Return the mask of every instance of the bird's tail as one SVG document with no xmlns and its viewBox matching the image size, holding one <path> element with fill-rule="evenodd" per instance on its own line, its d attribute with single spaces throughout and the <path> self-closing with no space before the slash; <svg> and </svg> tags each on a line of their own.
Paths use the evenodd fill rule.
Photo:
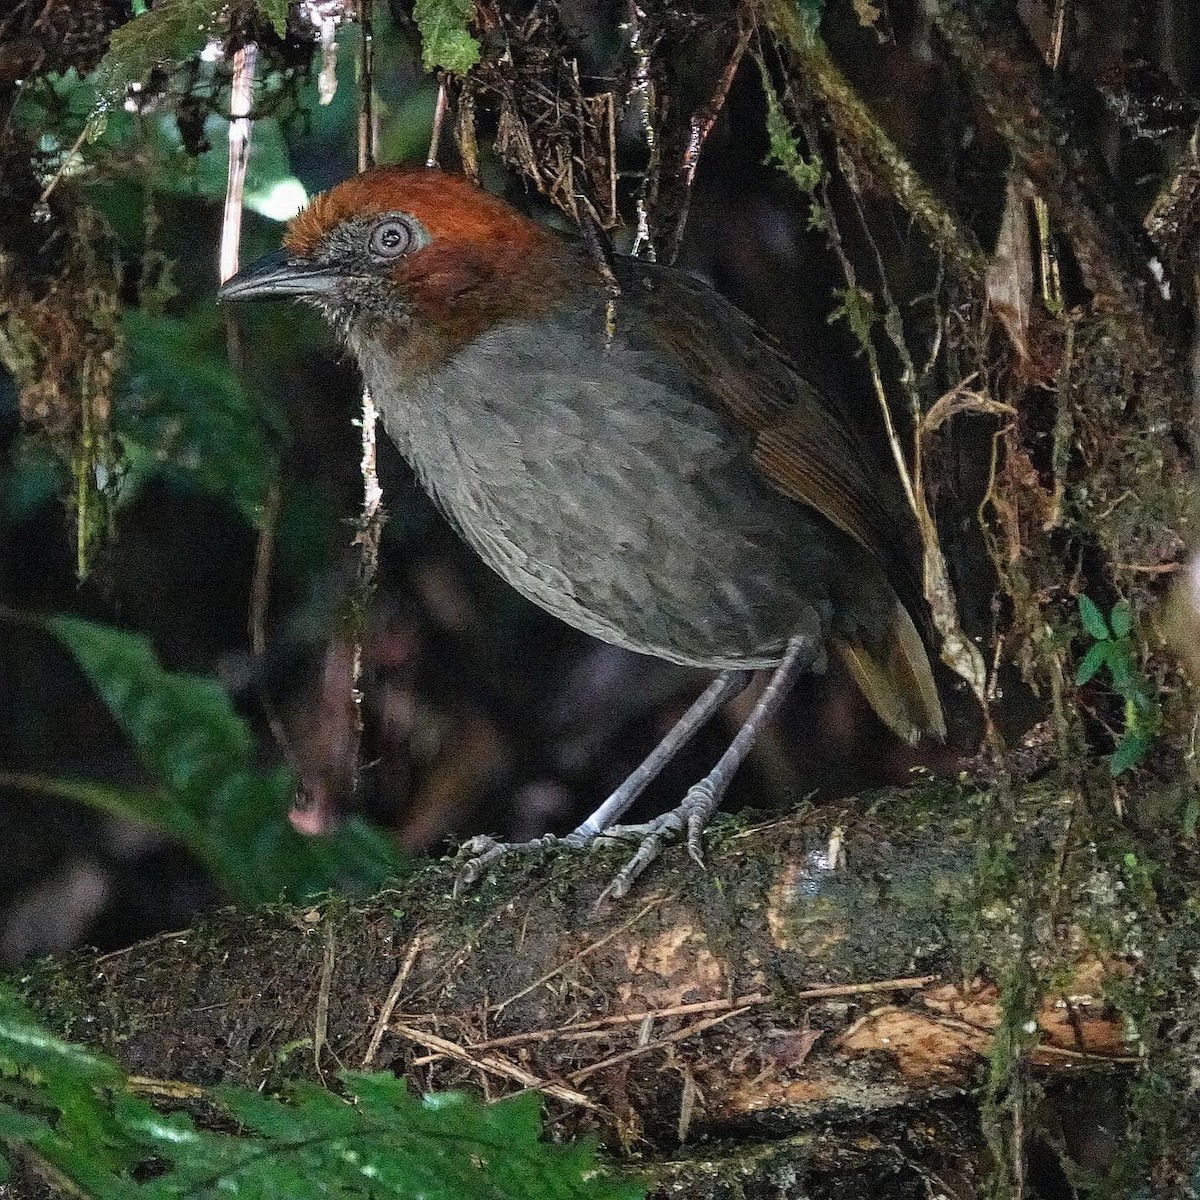
<svg viewBox="0 0 1200 1200">
<path fill-rule="evenodd" d="M 898 736 L 912 745 L 924 737 L 945 741 L 946 725 L 926 647 L 908 611 L 898 597 L 893 597 L 894 603 L 888 626 L 879 642 L 880 652 L 868 647 L 860 640 L 848 637 L 835 640 L 833 646 L 859 688 L 881 720 Z"/>
</svg>

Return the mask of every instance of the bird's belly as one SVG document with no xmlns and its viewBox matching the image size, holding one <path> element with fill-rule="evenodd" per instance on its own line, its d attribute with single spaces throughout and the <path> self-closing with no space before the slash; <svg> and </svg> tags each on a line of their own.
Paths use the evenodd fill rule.
<svg viewBox="0 0 1200 1200">
<path fill-rule="evenodd" d="M 819 643 L 831 622 L 830 584 L 841 568 L 839 552 L 819 518 L 765 486 L 750 461 L 747 444 L 718 414 L 694 399 L 685 383 L 659 380 L 640 356 L 613 348 L 563 326 L 532 355 L 512 331 L 499 330 L 458 353 L 438 374 L 398 389 L 382 365 L 363 361 L 373 391 L 380 395 L 389 433 L 414 466 L 423 483 L 483 559 L 521 593 L 565 622 L 609 642 L 692 666 L 754 669 L 777 664 L 790 637 L 807 632 Z"/>
<path fill-rule="evenodd" d="M 815 561 L 806 569 L 803 545 L 786 546 L 778 530 L 737 519 L 737 511 L 688 481 L 660 479 L 653 495 L 643 495 L 643 486 L 623 479 L 593 453 L 592 464 L 579 463 L 558 477 L 544 465 L 535 483 L 510 476 L 507 486 L 463 488 L 464 475 L 429 483 L 458 529 L 489 566 L 526 597 L 568 624 L 602 640 L 682 664 L 715 669 L 758 669 L 778 664 L 788 638 L 807 631 L 820 642 L 830 609 L 823 593 L 802 581 L 823 579 L 822 564 Z"/>
</svg>

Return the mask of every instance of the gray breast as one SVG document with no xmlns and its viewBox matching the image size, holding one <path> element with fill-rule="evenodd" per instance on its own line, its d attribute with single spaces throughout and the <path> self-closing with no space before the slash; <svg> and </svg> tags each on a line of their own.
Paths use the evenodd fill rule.
<svg viewBox="0 0 1200 1200">
<path fill-rule="evenodd" d="M 774 494 L 754 474 L 745 441 L 683 381 L 621 344 L 608 345 L 549 318 L 532 354 L 527 329 L 519 340 L 503 327 L 479 338 L 433 375 L 403 390 L 367 350 L 359 357 L 390 435 L 413 465 L 423 483 L 482 558 L 520 592 L 563 620 L 603 640 L 693 666 L 755 668 L 776 664 L 788 637 L 809 631 L 818 642 L 829 622 L 830 605 L 825 583 L 836 566 L 827 536 L 802 507 Z"/>
</svg>

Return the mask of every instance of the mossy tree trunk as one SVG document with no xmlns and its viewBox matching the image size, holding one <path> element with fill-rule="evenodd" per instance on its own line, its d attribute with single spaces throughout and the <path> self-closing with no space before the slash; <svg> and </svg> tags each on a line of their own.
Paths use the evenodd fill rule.
<svg viewBox="0 0 1200 1200">
<path fill-rule="evenodd" d="M 364 1066 L 396 1070 L 431 1090 L 467 1087 L 495 1097 L 527 1086 L 541 1089 L 559 1135 L 595 1134 L 654 1183 L 654 1195 L 773 1195 L 910 1196 L 934 1184 L 959 1197 L 983 1194 L 986 1135 L 1004 1138 L 1001 1114 L 979 1120 L 985 1078 L 1027 1076 L 1022 1085 L 1063 1103 L 1086 1084 L 1128 1076 L 1140 1050 L 1111 996 L 1147 986 L 1160 960 L 1130 958 L 1127 936 L 1139 909 L 1096 848 L 1071 841 L 1071 804 L 1056 787 L 1029 787 L 1019 835 L 980 864 L 981 835 L 1000 832 L 993 796 L 933 783 L 915 792 L 879 795 L 869 814 L 854 805 L 719 832 L 703 874 L 677 850 L 629 904 L 595 906 L 615 854 L 529 866 L 466 900 L 452 896 L 453 871 L 437 865 L 366 905 L 332 901 L 304 911 L 226 912 L 196 928 L 115 953 L 44 964 L 26 978 L 25 989 L 52 1026 L 117 1056 L 149 1095 L 202 1098 L 202 1087 L 224 1081 L 266 1089 Z"/>
</svg>

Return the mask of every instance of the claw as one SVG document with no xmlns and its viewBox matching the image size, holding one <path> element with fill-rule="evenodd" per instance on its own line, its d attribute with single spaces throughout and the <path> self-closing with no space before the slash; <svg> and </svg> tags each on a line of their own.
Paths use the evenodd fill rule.
<svg viewBox="0 0 1200 1200">
<path fill-rule="evenodd" d="M 638 843 L 633 854 L 604 890 L 595 905 L 600 907 L 609 900 L 625 898 L 634 883 L 657 858 L 665 845 L 683 835 L 689 856 L 700 868 L 704 868 L 702 832 L 719 802 L 719 796 L 709 779 L 705 779 L 692 787 L 678 807 L 642 825 L 614 825 L 597 832 L 580 828 L 565 837 L 550 835 L 520 843 L 504 843 L 485 835 L 475 836 L 461 847 L 460 856 L 471 855 L 456 874 L 454 895 L 478 881 L 489 867 L 508 854 L 536 852 L 555 847 L 579 849 L 590 846 L 607 846 L 619 841 L 634 841 Z"/>
<path fill-rule="evenodd" d="M 490 865 L 505 855 L 511 849 L 517 848 L 515 844 L 502 843 L 487 835 L 477 835 L 462 845 L 458 853 L 459 858 L 466 854 L 471 856 L 457 872 L 453 887 L 453 895 L 457 898 L 463 890 L 478 881 Z"/>
<path fill-rule="evenodd" d="M 573 834 L 563 837 L 550 834 L 524 842 L 500 842 L 487 835 L 477 835 L 466 842 L 459 848 L 458 857 L 471 856 L 458 870 L 453 887 L 453 895 L 457 898 L 463 890 L 478 881 L 489 867 L 510 853 L 533 853 L 556 847 L 580 848 L 587 843 Z"/>
<path fill-rule="evenodd" d="M 700 868 L 704 869 L 702 834 L 707 823 L 719 803 L 719 796 L 709 780 L 705 779 L 692 787 L 678 807 L 641 826 L 613 826 L 601 835 L 605 841 L 640 837 L 640 844 L 633 855 L 612 880 L 597 902 L 597 907 L 609 899 L 620 899 L 627 895 L 633 883 L 659 855 L 664 845 L 683 834 L 688 855 Z"/>
</svg>

